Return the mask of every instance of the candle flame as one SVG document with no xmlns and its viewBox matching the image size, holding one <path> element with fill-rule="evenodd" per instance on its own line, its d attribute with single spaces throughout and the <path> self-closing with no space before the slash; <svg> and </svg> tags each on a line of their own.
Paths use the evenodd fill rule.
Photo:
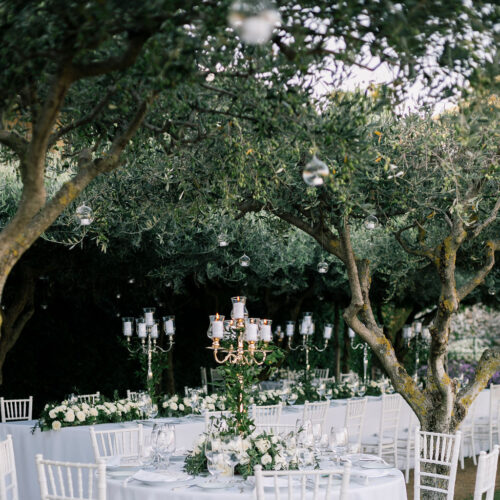
<svg viewBox="0 0 500 500">
<path fill-rule="evenodd" d="M 219 317 L 220 317 L 218 312 L 217 314 L 216 312 L 215 320 L 218 321 L 219 321 Z"/>
</svg>

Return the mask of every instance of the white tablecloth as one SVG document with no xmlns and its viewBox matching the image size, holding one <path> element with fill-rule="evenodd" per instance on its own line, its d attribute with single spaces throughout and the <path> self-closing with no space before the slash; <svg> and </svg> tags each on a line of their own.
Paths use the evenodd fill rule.
<svg viewBox="0 0 500 500">
<path fill-rule="evenodd" d="M 173 485 L 168 484 L 155 486 L 145 485 L 135 481 L 131 481 L 125 484 L 123 480 L 107 479 L 107 500 L 166 500 L 219 500 L 255 500 L 255 491 L 253 482 L 237 479 L 234 486 L 228 489 L 219 489 L 213 490 L 191 485 L 205 482 L 208 478 L 197 478 L 186 483 L 177 483 Z M 405 483 L 403 475 L 400 471 L 394 469 L 386 471 L 388 476 L 366 479 L 351 478 L 349 489 L 349 500 L 406 500 L 407 496 Z M 173 464 L 172 470 L 181 470 L 179 465 Z M 329 498 L 333 500 L 338 499 L 339 488 L 336 495 Z M 353 474 L 357 473 L 354 467 Z M 285 494 L 283 490 L 283 498 Z"/>
<path fill-rule="evenodd" d="M 47 458 L 56 460 L 86 462 L 95 462 L 90 440 L 89 426 L 67 427 L 57 431 L 36 432 L 32 434 L 31 429 L 35 422 L 23 422 L 0 424 L 0 440 L 6 439 L 7 434 L 11 434 L 13 438 L 15 456 L 18 479 L 20 499 L 25 500 L 39 500 L 40 496 L 34 458 L 37 453 L 41 453 Z M 177 427 L 177 449 L 190 449 L 198 436 L 204 429 L 204 419 L 200 417 L 186 417 L 175 420 Z M 380 398 L 369 397 L 366 414 L 364 429 L 364 438 L 378 432 L 381 402 Z M 344 421 L 346 400 L 336 400 L 331 403 L 327 416 L 327 426 L 342 425 Z M 489 407 L 489 391 L 485 390 L 479 395 L 476 408 L 476 418 L 488 415 Z M 282 424 L 295 424 L 296 420 L 302 416 L 302 407 L 285 408 L 282 415 Z M 400 421 L 401 430 L 408 428 L 409 416 L 409 408 L 405 402 Z M 102 424 L 98 428 L 116 428 L 122 424 Z M 478 444 L 477 451 L 484 449 L 485 443 Z M 192 487 L 188 492 L 197 489 Z"/>
</svg>

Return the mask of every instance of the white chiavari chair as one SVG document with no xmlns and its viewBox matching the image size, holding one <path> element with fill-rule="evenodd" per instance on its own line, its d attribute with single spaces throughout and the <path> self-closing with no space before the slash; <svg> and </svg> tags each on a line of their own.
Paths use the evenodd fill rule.
<svg viewBox="0 0 500 500">
<path fill-rule="evenodd" d="M 488 416 L 479 418 L 475 420 L 475 437 L 479 440 L 489 442 L 489 450 L 493 450 L 494 438 L 495 433 L 498 441 L 499 435 L 499 428 L 498 426 L 500 394 L 500 384 L 490 384 L 489 393 L 490 398 L 489 403 L 489 412 Z"/>
<path fill-rule="evenodd" d="M 323 384 L 334 384 L 336 380 L 334 375 L 333 377 L 319 378 L 318 381 L 318 385 L 320 386 Z"/>
<path fill-rule="evenodd" d="M 329 374 L 329 368 L 319 369 L 321 368 L 316 368 L 314 372 L 314 378 L 320 379 L 321 378 L 328 378 Z"/>
<path fill-rule="evenodd" d="M 476 399 L 471 405 L 465 418 L 460 425 L 459 429 L 462 433 L 460 449 L 460 457 L 461 469 L 464 470 L 464 449 L 467 440 L 469 441 L 474 465 L 477 465 L 475 445 L 475 423 L 474 425 L 476 403 Z"/>
<path fill-rule="evenodd" d="M 341 500 L 347 500 L 349 487 L 351 464 L 347 461 L 342 468 L 326 470 L 315 470 L 299 471 L 295 470 L 273 471 L 263 471 L 261 465 L 256 465 L 254 468 L 256 488 L 256 496 L 257 500 L 268 500 L 272 499 L 279 500 L 283 499 L 294 500 L 328 500 L 332 498 L 338 498 Z M 340 491 L 337 497 L 338 485 L 335 485 L 336 478 L 340 473 L 342 477 Z"/>
<path fill-rule="evenodd" d="M 104 459 L 99 459 L 96 464 L 90 464 L 45 460 L 41 454 L 36 454 L 36 462 L 41 496 L 41 500 L 72 500 L 76 499 L 87 500 L 106 500 L 106 466 Z"/>
<path fill-rule="evenodd" d="M 340 376 L 340 383 L 344 384 L 345 383 L 355 383 L 359 381 L 359 377 L 356 373 L 352 372 L 347 372 L 349 373 L 341 373 Z"/>
<path fill-rule="evenodd" d="M 281 416 L 282 412 L 282 403 L 275 405 L 270 405 L 258 406 L 254 404 L 250 406 L 250 417 L 253 421 L 257 429 L 258 428 L 267 428 L 270 426 L 275 425 L 280 423 Z"/>
<path fill-rule="evenodd" d="M 486 493 L 486 500 L 494 500 L 496 478 L 499 454 L 499 446 L 495 445 L 494 450 L 487 454 L 484 450 L 480 452 L 477 469 L 474 496 L 473 500 L 482 500 L 484 494 Z"/>
<path fill-rule="evenodd" d="M 127 389 L 127 399 L 130 401 L 137 402 L 139 397 L 139 391 L 132 391 Z"/>
<path fill-rule="evenodd" d="M 200 367 L 201 385 L 203 387 L 208 386 L 208 382 L 207 373 L 206 367 Z"/>
<path fill-rule="evenodd" d="M 400 414 L 403 398 L 398 394 L 386 395 L 385 393 L 382 397 L 382 403 L 380 415 L 379 433 L 368 437 L 362 440 L 362 447 L 366 453 L 372 453 L 382 458 L 392 456 L 394 466 L 398 468 L 397 451 L 397 446 Z"/>
<path fill-rule="evenodd" d="M 455 434 L 445 434 L 421 431 L 418 426 L 415 430 L 415 448 L 414 491 L 414 500 L 420 500 L 420 495 L 421 491 L 429 491 L 438 492 L 445 495 L 446 500 L 453 500 L 459 454 L 461 435 L 460 430 Z M 445 482 L 447 488 L 443 487 Z"/>
<path fill-rule="evenodd" d="M 398 434 L 398 440 L 397 444 L 398 448 L 398 452 L 402 452 L 405 459 L 405 475 L 406 483 L 410 482 L 409 481 L 410 469 L 414 454 L 415 438 L 415 430 L 420 424 L 417 417 L 412 409 L 409 407 L 408 412 L 409 417 L 408 422 L 408 428 Z"/>
<path fill-rule="evenodd" d="M 90 430 L 91 443 L 96 461 L 99 459 L 107 459 L 111 457 L 130 458 L 136 458 L 142 456 L 144 442 L 143 427 L 140 423 L 137 427 L 106 430 L 97 430 L 92 426 Z"/>
<path fill-rule="evenodd" d="M 204 414 L 205 428 L 205 432 L 209 432 L 213 427 L 217 427 L 220 423 L 223 417 L 231 417 L 231 411 L 205 411 Z"/>
<path fill-rule="evenodd" d="M 310 420 L 313 424 L 317 423 L 321 424 L 322 429 L 324 430 L 325 423 L 328 409 L 330 405 L 330 401 L 318 402 L 309 403 L 307 400 L 304 405 L 303 412 L 302 421 L 304 422 Z"/>
<path fill-rule="evenodd" d="M 29 398 L 23 399 L 8 399 L 0 398 L 0 406 L 1 418 L 2 424 L 9 421 L 30 420 L 32 419 L 33 398 L 31 395 Z"/>
<path fill-rule="evenodd" d="M 216 368 L 210 368 L 210 372 L 211 384 L 213 390 L 221 389 L 224 385 L 224 377 L 221 371 Z"/>
<path fill-rule="evenodd" d="M 367 398 L 358 399 L 352 398 L 347 400 L 346 411 L 344 422 L 344 427 L 348 429 L 349 443 L 352 444 L 356 444 L 360 449 L 362 438 L 367 401 Z"/>
<path fill-rule="evenodd" d="M 89 394 L 77 395 L 78 402 L 80 403 L 95 404 L 101 397 L 99 390 L 95 393 Z"/>
<path fill-rule="evenodd" d="M 12 439 L 12 435 L 7 435 L 6 440 L 0 442 L 0 500 L 19 500 L 18 492 L 17 477 L 14 453 Z"/>
</svg>

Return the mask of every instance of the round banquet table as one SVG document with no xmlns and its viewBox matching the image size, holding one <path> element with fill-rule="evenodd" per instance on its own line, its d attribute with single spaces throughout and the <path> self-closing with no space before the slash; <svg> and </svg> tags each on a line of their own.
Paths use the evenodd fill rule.
<svg viewBox="0 0 500 500">
<path fill-rule="evenodd" d="M 151 486 L 132 480 L 126 482 L 122 479 L 107 479 L 107 500 L 166 500 L 216 500 L 252 500 L 256 499 L 253 477 L 247 480 L 235 479 L 232 487 L 225 489 L 205 489 L 199 485 L 210 479 L 206 477 L 197 477 L 185 482 L 167 483 Z M 360 476 L 364 472 L 353 465 L 348 496 L 349 500 L 407 500 L 407 495 L 403 473 L 396 469 L 391 469 L 384 471 L 388 475 L 368 478 Z M 181 469 L 182 462 L 171 464 L 171 470 L 178 473 Z M 333 496 L 329 497 L 333 500 L 339 499 L 340 486 L 333 489 Z M 274 498 L 272 489 L 265 488 L 266 498 Z M 282 490 L 281 495 L 284 499 L 286 490 Z"/>
</svg>

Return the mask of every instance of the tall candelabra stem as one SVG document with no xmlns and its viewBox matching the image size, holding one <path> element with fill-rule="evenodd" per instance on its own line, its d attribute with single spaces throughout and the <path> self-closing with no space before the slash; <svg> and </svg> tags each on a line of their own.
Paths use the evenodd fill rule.
<svg viewBox="0 0 500 500">
<path fill-rule="evenodd" d="M 365 385 L 367 381 L 368 359 L 368 345 L 366 342 L 362 343 L 354 344 L 354 340 L 352 338 L 351 341 L 351 346 L 352 350 L 363 349 L 363 382 Z"/>
<path fill-rule="evenodd" d="M 419 356 L 419 341 L 418 334 L 416 334 L 415 339 L 415 368 L 414 379 L 417 384 L 418 381 L 418 376 Z"/>
<path fill-rule="evenodd" d="M 147 379 L 148 383 L 153 379 L 152 362 L 152 354 L 151 337 L 149 334 L 147 338 L 148 339 L 147 344 Z"/>
</svg>

